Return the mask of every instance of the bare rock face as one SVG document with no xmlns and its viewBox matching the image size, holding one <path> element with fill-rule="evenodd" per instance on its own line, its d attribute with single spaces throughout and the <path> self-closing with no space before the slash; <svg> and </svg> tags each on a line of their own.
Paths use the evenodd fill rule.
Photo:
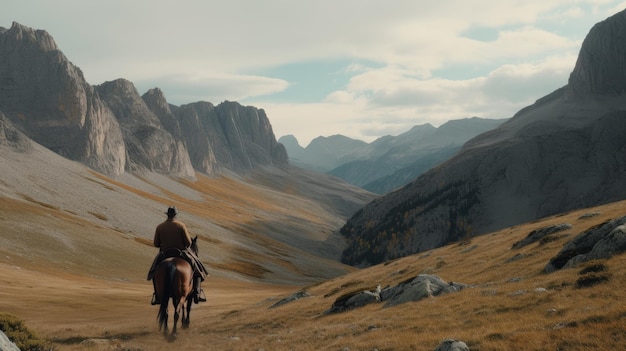
<svg viewBox="0 0 626 351">
<path fill-rule="evenodd" d="M 623 45 L 623 41 L 626 36 L 626 12 L 622 11 L 607 19 L 596 24 L 589 32 L 583 43 L 574 69 L 569 78 L 568 91 L 570 98 L 574 98 L 591 94 L 619 94 L 626 93 L 626 45 Z"/>
<path fill-rule="evenodd" d="M 126 170 L 130 172 L 136 172 L 146 169 L 152 171 L 186 177 L 194 177 L 194 171 L 185 146 L 181 139 L 177 139 L 163 127 L 160 119 L 150 109 L 137 91 L 132 82 L 122 79 L 114 80 L 95 87 L 99 95 L 113 113 L 122 128 L 123 138 L 128 151 Z"/>
<path fill-rule="evenodd" d="M 277 143 L 269 120 L 266 115 L 264 110 L 249 106 L 242 106 L 235 102 L 230 102 L 226 101 L 218 105 L 216 109 L 218 117 L 222 126 L 232 154 L 238 159 L 234 164 L 234 169 L 251 169 L 253 166 L 262 164 L 287 165 L 286 152 L 283 145 Z"/>
<path fill-rule="evenodd" d="M 174 111 L 180 124 L 181 133 L 185 136 L 189 147 L 191 160 L 194 168 L 209 174 L 215 173 L 221 169 L 226 169 L 237 172 L 246 172 L 260 165 L 266 165 L 283 166 L 288 164 L 287 155 L 283 145 L 276 142 L 270 123 L 264 111 L 250 106 L 243 106 L 235 102 L 224 102 L 217 106 L 203 101 L 181 106 Z"/>
<path fill-rule="evenodd" d="M 123 172 L 126 155 L 120 128 L 112 113 L 99 100 L 92 87 L 85 82 L 82 72 L 69 61 L 57 47 L 51 36 L 45 31 L 31 29 L 14 22 L 11 28 L 0 32 L 0 108 L 16 126 L 35 141 L 65 157 L 82 162 L 96 169 L 115 174 Z"/>
</svg>

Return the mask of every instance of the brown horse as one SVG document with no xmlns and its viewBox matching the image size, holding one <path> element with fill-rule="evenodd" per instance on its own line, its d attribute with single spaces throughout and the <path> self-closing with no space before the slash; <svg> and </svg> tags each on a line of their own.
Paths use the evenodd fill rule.
<svg viewBox="0 0 626 351">
<path fill-rule="evenodd" d="M 193 300 L 193 282 L 194 272 L 192 267 L 188 261 L 181 257 L 170 257 L 162 261 L 156 268 L 154 277 L 156 289 L 156 293 L 160 301 L 160 305 L 158 316 L 159 330 L 163 330 L 164 336 L 173 342 L 177 336 L 177 324 L 182 312 L 181 327 L 184 329 L 189 327 L 190 319 L 190 311 Z M 168 335 L 169 331 L 168 324 L 168 305 L 171 298 L 174 311 L 174 321 L 172 333 Z M 197 235 L 192 241 L 191 250 L 197 254 Z"/>
</svg>

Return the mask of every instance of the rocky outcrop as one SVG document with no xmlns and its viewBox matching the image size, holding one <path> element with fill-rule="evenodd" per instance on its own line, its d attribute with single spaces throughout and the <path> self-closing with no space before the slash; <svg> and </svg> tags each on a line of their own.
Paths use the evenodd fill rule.
<svg viewBox="0 0 626 351">
<path fill-rule="evenodd" d="M 21 151 L 23 152 L 31 150 L 32 148 L 31 140 L 22 133 L 15 129 L 12 124 L 10 120 L 0 111 L 0 145 L 8 146 L 15 150 Z"/>
<path fill-rule="evenodd" d="M 286 149 L 276 141 L 269 121 L 263 110 L 226 101 L 214 107 L 211 103 L 199 102 L 179 107 L 168 104 L 159 88 L 153 89 L 140 96 L 132 82 L 120 79 L 95 86 L 87 84 L 81 71 L 64 56 L 48 33 L 14 23 L 10 29 L 0 28 L 0 109 L 17 128 L 30 138 L 64 157 L 81 162 L 98 171 L 114 176 L 127 172 L 139 172 L 150 171 L 182 177 L 194 177 L 196 171 L 212 174 L 225 170 L 247 172 L 259 166 L 283 166 L 288 164 Z"/>
<path fill-rule="evenodd" d="M 469 286 L 468 285 L 459 283 L 447 282 L 435 275 L 421 274 L 417 276 L 400 283 L 394 286 L 389 286 L 383 289 L 378 285 L 375 289 L 369 290 L 361 290 L 345 294 L 336 299 L 332 306 L 326 313 L 337 313 L 347 311 L 373 303 L 378 302 L 385 302 L 385 307 L 389 307 L 413 301 L 417 301 L 428 298 L 459 291 Z"/>
<path fill-rule="evenodd" d="M 611 220 L 594 227 L 590 228 L 565 244 L 559 253 L 549 261 L 545 268 L 545 272 L 552 272 L 563 268 L 574 267 L 581 263 L 598 259 L 607 259 L 615 255 L 626 251 L 626 216 L 622 218 Z"/>
<path fill-rule="evenodd" d="M 575 209 L 626 199 L 626 188 L 622 185 L 626 173 L 626 141 L 621 134 L 626 128 L 626 95 L 613 88 L 604 90 L 598 85 L 583 97 L 572 99 L 567 87 L 557 90 L 518 112 L 515 116 L 497 128 L 468 141 L 457 155 L 419 177 L 403 188 L 388 194 L 370 203 L 348 220 L 341 231 L 349 240 L 349 247 L 343 252 L 343 262 L 359 266 L 369 265 L 441 246 L 458 240 Z M 621 13 L 596 26 L 591 37 L 603 37 L 604 29 L 622 33 L 616 28 L 626 28 L 626 17 Z M 619 76 L 622 57 L 612 55 L 599 62 L 619 60 L 608 65 L 618 70 L 615 74 Z M 614 38 L 609 45 L 625 47 L 619 36 L 607 33 L 606 38 Z M 593 76 L 587 82 L 610 82 L 610 71 L 604 78 Z M 594 46 L 594 40 L 587 39 L 581 52 L 589 52 L 588 44 Z M 581 94 L 587 90 L 574 89 Z M 599 69 L 589 72 L 604 72 Z"/>
</svg>

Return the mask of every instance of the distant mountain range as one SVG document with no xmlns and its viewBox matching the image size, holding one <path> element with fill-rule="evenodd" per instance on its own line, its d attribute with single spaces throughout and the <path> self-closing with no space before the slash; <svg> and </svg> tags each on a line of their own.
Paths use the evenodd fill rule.
<svg viewBox="0 0 626 351">
<path fill-rule="evenodd" d="M 502 125 L 467 142 L 455 156 L 425 173 L 404 187 L 374 200 L 350 218 L 340 232 L 351 242 L 343 254 L 343 262 L 358 266 L 374 264 L 447 244 L 454 241 L 575 209 L 593 206 L 626 198 L 626 140 L 623 136 L 626 131 L 626 45 L 623 39 L 626 35 L 626 12 L 622 11 L 593 27 L 583 42 L 578 59 L 566 85 L 523 109 Z"/>
<path fill-rule="evenodd" d="M 382 194 L 404 185 L 426 171 L 454 155 L 466 141 L 503 123 L 505 119 L 483 119 L 475 117 L 450 121 L 437 128 L 429 124 L 419 125 L 404 133 L 397 136 L 384 136 L 370 143 L 352 139 L 341 135 L 315 138 L 306 148 L 301 147 L 293 135 L 283 136 L 279 140 L 285 147 L 291 163 L 307 169 L 314 170 L 336 176 L 352 184 L 376 193 Z"/>
</svg>

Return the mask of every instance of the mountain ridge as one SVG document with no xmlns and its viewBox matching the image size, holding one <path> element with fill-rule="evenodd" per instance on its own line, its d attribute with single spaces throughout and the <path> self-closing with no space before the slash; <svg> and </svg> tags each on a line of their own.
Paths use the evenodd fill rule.
<svg viewBox="0 0 626 351">
<path fill-rule="evenodd" d="M 613 47 L 623 45 L 620 40 L 626 28 L 626 12 L 623 11 L 594 26 L 583 43 L 577 63 L 570 78 L 572 84 L 559 89 L 521 110 L 499 127 L 470 139 L 455 156 L 425 173 L 404 187 L 374 200 L 354 215 L 341 230 L 351 243 L 342 256 L 343 262 L 358 265 L 374 264 L 436 247 L 465 238 L 574 209 L 596 205 L 626 198 L 626 190 L 620 185 L 626 170 L 623 138 L 619 137 L 619 131 L 625 130 L 626 96 L 611 85 L 614 77 L 626 76 L 626 70 L 621 64 L 622 56 Z M 579 76 L 578 72 L 589 72 L 589 68 L 579 68 L 590 62 L 608 63 L 616 72 L 594 69 L 600 76 Z M 608 90 L 597 84 L 605 81 L 612 86 Z M 590 84 L 588 89 L 580 88 L 581 83 Z"/>
<path fill-rule="evenodd" d="M 87 165 L 93 169 L 111 176 L 118 176 L 125 172 L 139 173 L 150 171 L 190 178 L 198 171 L 207 174 L 217 174 L 224 170 L 245 173 L 261 165 L 287 166 L 288 160 L 284 146 L 276 142 L 270 122 L 262 109 L 225 101 L 216 106 L 201 102 L 180 106 L 168 105 L 161 90 L 151 90 L 140 96 L 133 83 L 123 78 L 93 86 L 86 82 L 81 70 L 70 62 L 60 50 L 51 35 L 43 30 L 34 30 L 13 21 L 11 28 L 0 31 L 0 108 L 14 125 L 35 141 L 63 156 Z"/>
<path fill-rule="evenodd" d="M 406 132 L 396 136 L 388 135 L 367 143 L 340 135 L 316 138 L 305 148 L 301 147 L 294 136 L 283 136 L 279 140 L 285 147 L 292 163 L 301 167 L 326 173 L 341 178 L 347 182 L 378 194 L 382 194 L 404 185 L 424 172 L 455 154 L 466 141 L 501 124 L 504 120 L 473 117 L 448 121 L 437 128 L 430 124 L 416 125 Z"/>
</svg>

